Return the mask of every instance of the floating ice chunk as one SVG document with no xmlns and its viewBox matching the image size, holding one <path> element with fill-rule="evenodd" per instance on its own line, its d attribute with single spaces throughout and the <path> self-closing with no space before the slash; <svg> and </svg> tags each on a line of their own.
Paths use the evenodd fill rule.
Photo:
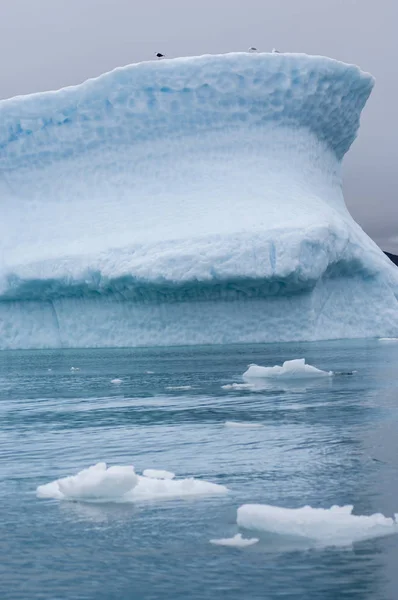
<svg viewBox="0 0 398 600">
<path fill-rule="evenodd" d="M 260 423 L 248 422 L 242 422 L 226 421 L 224 424 L 225 427 L 238 428 L 260 428 L 264 426 Z"/>
<path fill-rule="evenodd" d="M 217 539 L 213 539 L 209 542 L 215 545 L 234 547 L 244 548 L 255 544 L 259 542 L 259 538 L 243 538 L 241 533 L 239 533 L 231 538 Z"/>
<path fill-rule="evenodd" d="M 398 533 L 398 526 L 396 520 L 398 515 L 394 515 L 394 519 L 386 517 L 379 513 L 368 516 L 358 516 L 352 514 L 353 506 L 333 506 L 329 509 L 315 508 L 308 506 L 296 509 L 284 508 L 276 506 L 256 504 L 248 504 L 240 507 L 237 512 L 237 524 L 241 527 L 283 535 L 307 538 L 328 545 L 343 545 L 362 540 Z"/>
<path fill-rule="evenodd" d="M 99 463 L 81 471 L 76 475 L 63 478 L 49 484 L 37 487 L 37 495 L 40 497 L 50 497 L 62 499 L 94 501 L 97 500 L 114 500 L 118 498 L 134 488 L 138 483 L 138 477 L 132 466 L 114 466 L 107 468 L 106 463 Z"/>
<path fill-rule="evenodd" d="M 113 384 L 118 385 L 122 383 L 122 379 L 116 378 L 114 379 L 112 379 L 111 382 Z"/>
<path fill-rule="evenodd" d="M 165 479 L 169 480 L 174 479 L 175 475 L 173 472 L 168 471 L 164 470 L 147 469 L 143 471 L 143 476 L 148 478 L 155 479 Z"/>
<path fill-rule="evenodd" d="M 167 386 L 166 389 L 172 391 L 170 390 L 177 391 L 187 391 L 192 389 L 192 387 L 191 385 L 188 385 L 184 386 Z"/>
<path fill-rule="evenodd" d="M 207 481 L 190 478 L 178 480 L 176 479 L 155 479 L 139 476 L 139 482 L 136 488 L 126 495 L 124 501 L 131 502 L 150 500 L 178 498 L 201 496 L 218 495 L 227 494 L 228 488 L 222 485 L 212 483 Z"/>
<path fill-rule="evenodd" d="M 146 369 L 145 374 L 154 374 L 154 371 L 148 370 L 147 371 Z"/>
<path fill-rule="evenodd" d="M 73 367 L 73 366 L 69 369 L 73 372 L 76 371 L 80 371 L 80 368 L 78 367 Z"/>
<path fill-rule="evenodd" d="M 249 390 L 254 388 L 254 385 L 249 383 L 231 383 L 233 384 L 228 384 L 221 386 L 222 389 L 227 390 Z"/>
<path fill-rule="evenodd" d="M 391 338 L 379 338 L 379 341 L 382 342 L 398 342 L 398 338 L 394 337 L 389 337 Z"/>
<path fill-rule="evenodd" d="M 255 364 L 251 364 L 248 369 L 243 375 L 243 378 L 247 380 L 259 378 L 279 378 L 288 379 L 307 378 L 328 377 L 333 375 L 332 371 L 327 372 L 310 365 L 305 364 L 305 358 L 285 361 L 282 366 L 277 365 L 272 367 L 267 367 L 259 366 Z"/>
<path fill-rule="evenodd" d="M 115 466 L 107 468 L 106 463 L 99 463 L 81 471 L 77 475 L 60 479 L 38 487 L 36 493 L 39 498 L 50 498 L 62 500 L 78 500 L 86 502 L 134 502 L 146 500 L 151 500 L 225 494 L 229 491 L 225 486 L 212 483 L 207 481 L 191 478 L 176 480 L 171 478 L 171 472 L 148 470 L 158 474 L 157 478 L 137 475 L 133 466 Z M 158 478 L 161 472 L 164 478 Z"/>
</svg>

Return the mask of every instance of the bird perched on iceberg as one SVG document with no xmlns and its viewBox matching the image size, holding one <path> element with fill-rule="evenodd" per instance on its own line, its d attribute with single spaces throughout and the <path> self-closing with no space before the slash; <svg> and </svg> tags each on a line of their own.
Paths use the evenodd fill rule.
<svg viewBox="0 0 398 600">
<path fill-rule="evenodd" d="M 280 51 L 279 51 L 275 48 L 273 48 L 272 51 L 272 53 L 280 53 Z"/>
<path fill-rule="evenodd" d="M 157 52 L 159 53 L 156 53 L 156 57 L 159 59 L 161 59 L 165 57 L 165 55 L 161 53 Z"/>
<path fill-rule="evenodd" d="M 249 52 L 253 53 L 258 51 L 256 47 L 251 47 L 248 49 L 248 53 Z"/>
</svg>

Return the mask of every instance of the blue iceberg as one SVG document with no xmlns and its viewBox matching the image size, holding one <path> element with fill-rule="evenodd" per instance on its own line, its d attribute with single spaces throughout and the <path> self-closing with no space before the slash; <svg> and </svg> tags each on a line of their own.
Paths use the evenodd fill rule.
<svg viewBox="0 0 398 600">
<path fill-rule="evenodd" d="M 121 68 L 75 87 L 0 101 L 0 197 L 2 208 L 0 228 L 0 348 L 126 346 L 279 341 L 369 337 L 393 337 L 398 335 L 398 270 L 353 220 L 344 203 L 341 181 L 341 162 L 358 132 L 360 114 L 374 85 L 372 77 L 358 68 L 324 57 L 295 54 L 259 54 L 237 53 L 142 63 Z"/>
</svg>

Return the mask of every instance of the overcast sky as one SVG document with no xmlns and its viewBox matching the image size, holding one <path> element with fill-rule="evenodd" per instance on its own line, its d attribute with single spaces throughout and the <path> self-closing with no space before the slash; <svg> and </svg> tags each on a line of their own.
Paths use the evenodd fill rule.
<svg viewBox="0 0 398 600">
<path fill-rule="evenodd" d="M 169 57 L 245 50 L 252 45 L 267 51 L 274 46 L 284 51 L 322 54 L 355 64 L 376 76 L 376 86 L 363 113 L 360 134 L 345 160 L 345 197 L 352 215 L 383 249 L 398 253 L 398 122 L 397 118 L 398 0 L 146 0 L 0 0 L 0 97 L 4 98 L 78 83 L 118 66 L 151 58 L 158 50 Z"/>
</svg>

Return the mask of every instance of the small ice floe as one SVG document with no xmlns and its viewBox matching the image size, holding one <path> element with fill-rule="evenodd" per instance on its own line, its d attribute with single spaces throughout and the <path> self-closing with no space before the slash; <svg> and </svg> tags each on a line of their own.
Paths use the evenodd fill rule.
<svg viewBox="0 0 398 600">
<path fill-rule="evenodd" d="M 122 383 L 122 379 L 116 378 L 115 378 L 111 380 L 111 383 L 115 385 L 120 385 Z"/>
<path fill-rule="evenodd" d="M 336 376 L 351 376 L 358 372 L 355 370 L 352 371 L 337 371 L 333 372 L 333 375 Z"/>
<path fill-rule="evenodd" d="M 241 534 L 239 533 L 231 538 L 217 539 L 213 539 L 209 542 L 215 545 L 232 547 L 243 548 L 251 546 L 259 542 L 259 538 L 243 538 Z"/>
<path fill-rule="evenodd" d="M 250 390 L 254 388 L 254 385 L 250 383 L 231 383 L 233 384 L 228 384 L 221 386 L 222 389 L 227 390 L 233 390 L 237 391 L 242 390 Z"/>
<path fill-rule="evenodd" d="M 70 369 L 70 371 L 74 372 L 79 371 L 80 371 L 80 368 L 78 367 L 73 367 L 73 365 Z"/>
<path fill-rule="evenodd" d="M 397 515 L 390 519 L 379 513 L 368 516 L 352 515 L 353 506 L 333 506 L 329 509 L 314 508 L 310 506 L 294 509 L 268 505 L 254 504 L 247 504 L 240 507 L 237 512 L 237 525 L 250 530 L 257 530 L 287 536 L 305 538 L 324 545 L 346 545 L 357 541 L 379 537 L 398 533 Z"/>
<path fill-rule="evenodd" d="M 165 479 L 170 480 L 175 478 L 175 474 L 172 472 L 165 470 L 145 469 L 143 472 L 143 476 L 148 478 L 155 479 Z"/>
<path fill-rule="evenodd" d="M 48 372 L 52 372 L 52 368 L 48 368 L 47 370 Z"/>
<path fill-rule="evenodd" d="M 61 500 L 88 502 L 102 502 L 131 503 L 150 500 L 161 500 L 190 497 L 196 497 L 226 494 L 229 490 L 225 486 L 194 478 L 176 479 L 170 477 L 171 473 L 161 471 L 163 478 L 137 475 L 133 466 L 112 466 L 108 468 L 106 463 L 98 463 L 72 476 L 62 478 L 38 487 L 35 492 L 39 498 L 49 498 Z M 168 473 L 169 477 L 164 477 L 164 473 Z"/>
<path fill-rule="evenodd" d="M 388 337 L 386 338 L 378 338 L 378 341 L 381 342 L 398 342 L 398 338 L 394 337 Z"/>
<path fill-rule="evenodd" d="M 193 389 L 191 385 L 184 385 L 182 386 L 168 386 L 164 389 L 171 391 L 187 391 Z"/>
<path fill-rule="evenodd" d="M 251 364 L 248 369 L 243 375 L 243 379 L 248 380 L 263 378 L 293 379 L 306 379 L 324 377 L 329 377 L 333 375 L 333 371 L 324 371 L 305 363 L 305 358 L 285 361 L 282 366 L 277 365 L 272 367 L 259 366 L 255 364 Z"/>
<path fill-rule="evenodd" d="M 260 423 L 250 422 L 244 422 L 226 421 L 224 424 L 225 427 L 236 428 L 261 428 L 264 426 Z"/>
<path fill-rule="evenodd" d="M 146 369 L 145 374 L 154 374 L 154 371 L 148 370 L 147 371 Z"/>
</svg>

